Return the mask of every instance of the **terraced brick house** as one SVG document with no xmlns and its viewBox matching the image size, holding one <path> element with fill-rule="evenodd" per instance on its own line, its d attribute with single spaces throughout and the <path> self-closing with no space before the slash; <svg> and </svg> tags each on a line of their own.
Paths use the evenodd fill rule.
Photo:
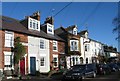
<svg viewBox="0 0 120 81">
<path fill-rule="evenodd" d="M 47 17 L 44 23 L 44 24 L 41 25 L 41 30 L 42 30 L 50 37 L 52 38 L 50 39 L 49 40 L 49 47 L 50 51 L 49 49 L 50 53 L 50 66 L 51 70 L 57 70 L 65 68 L 65 43 L 63 39 L 59 39 L 61 38 L 57 36 L 54 32 L 54 22 L 53 17 Z"/>
<path fill-rule="evenodd" d="M 80 64 L 80 55 L 81 57 L 80 48 L 80 39 L 79 41 L 80 37 L 81 36 L 77 35 L 77 26 L 75 25 L 71 25 L 73 26 L 70 26 L 66 28 L 61 27 L 55 30 L 55 33 L 63 39 L 65 40 L 65 46 L 66 60 L 66 67 L 69 68 L 74 65 L 79 64 Z"/>
<path fill-rule="evenodd" d="M 4 70 L 11 72 L 11 70 L 14 70 L 14 62 L 13 58 L 14 54 L 11 49 L 12 48 L 14 47 L 14 40 L 16 37 L 20 37 L 21 38 L 21 42 L 24 46 L 26 49 L 26 53 L 22 62 L 22 64 L 20 61 L 19 65 L 20 69 L 19 69 L 21 73 L 28 74 L 35 74 L 37 70 L 38 71 L 41 73 L 47 73 L 54 68 L 59 69 L 60 61 L 60 57 L 64 55 L 65 53 L 64 46 L 64 40 L 59 37 L 58 36 L 54 34 L 54 28 L 52 28 L 53 33 L 51 34 L 46 33 L 45 31 L 41 30 L 42 26 L 40 24 L 40 13 L 38 12 L 34 13 L 30 16 L 26 16 L 25 19 L 21 20 L 17 20 L 9 17 L 4 16 L 0 16 L 2 17 L 2 26 L 0 30 L 0 34 L 2 42 L 0 43 L 2 44 L 1 46 L 2 48 L 0 52 L 1 55 L 0 60 L 0 70 L 2 71 L 6 71 Z M 46 26 L 48 27 L 52 26 L 50 25 L 51 26 Z M 55 51 L 54 53 L 52 52 Z M 52 63 L 51 61 L 52 59 Z"/>
</svg>

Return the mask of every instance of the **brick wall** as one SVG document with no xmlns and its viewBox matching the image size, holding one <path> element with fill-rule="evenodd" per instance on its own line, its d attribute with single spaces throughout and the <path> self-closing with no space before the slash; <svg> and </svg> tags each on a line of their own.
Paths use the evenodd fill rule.
<svg viewBox="0 0 120 81">
<path fill-rule="evenodd" d="M 56 51 L 53 51 L 53 40 L 50 40 L 50 44 L 49 42 L 50 46 L 50 64 L 52 71 L 54 69 L 53 64 L 53 55 L 58 55 L 58 65 L 59 67 L 59 62 L 60 54 L 66 53 L 65 52 L 65 43 L 63 42 L 57 41 L 58 49 L 57 53 Z"/>
<path fill-rule="evenodd" d="M 3 69 L 4 67 L 4 53 L 2 52 L 6 51 L 10 51 L 11 53 L 11 48 L 7 47 L 4 47 L 5 41 L 5 31 L 0 30 L 0 39 L 1 37 L 0 46 L 0 69 Z M 27 35 L 22 34 L 18 33 L 14 33 L 14 38 L 19 37 L 21 38 L 21 42 L 24 43 L 26 43 L 27 45 L 28 40 Z M 26 71 L 28 74 L 28 54 L 26 57 Z M 25 46 L 26 52 L 27 55 L 28 53 L 28 46 Z M 1 44 L 2 44 L 2 45 L 1 46 Z"/>
<path fill-rule="evenodd" d="M 3 41 L 2 43 L 3 39 L 3 35 L 4 31 L 3 33 L 1 29 L 0 32 L 0 69 L 3 69 L 3 50 L 2 52 L 3 48 Z"/>
</svg>

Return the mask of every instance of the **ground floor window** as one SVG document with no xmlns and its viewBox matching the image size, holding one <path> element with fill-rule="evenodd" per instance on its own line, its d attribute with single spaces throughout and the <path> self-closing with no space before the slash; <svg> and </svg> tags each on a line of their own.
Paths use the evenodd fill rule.
<svg viewBox="0 0 120 81">
<path fill-rule="evenodd" d="M 4 52 L 4 66 L 7 67 L 12 67 L 12 53 L 10 52 Z"/>
<path fill-rule="evenodd" d="M 86 58 L 86 64 L 88 64 L 88 58 Z"/>
<path fill-rule="evenodd" d="M 80 63 L 83 64 L 83 59 L 84 58 L 80 57 Z"/>
<path fill-rule="evenodd" d="M 40 66 L 45 66 L 45 57 L 41 57 L 40 60 Z"/>
<path fill-rule="evenodd" d="M 58 67 L 58 55 L 53 55 L 53 65 L 54 67 Z"/>
</svg>

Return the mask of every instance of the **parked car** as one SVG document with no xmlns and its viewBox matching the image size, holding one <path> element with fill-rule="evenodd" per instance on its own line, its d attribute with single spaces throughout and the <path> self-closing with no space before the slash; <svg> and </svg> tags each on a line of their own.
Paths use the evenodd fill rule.
<svg viewBox="0 0 120 81">
<path fill-rule="evenodd" d="M 108 64 L 97 64 L 97 73 L 99 74 L 103 74 L 103 75 L 111 73 L 111 69 Z"/>
<path fill-rule="evenodd" d="M 116 63 L 119 68 L 119 72 L 120 70 L 120 62 L 118 62 Z"/>
<path fill-rule="evenodd" d="M 120 70 L 118 65 L 115 63 L 110 63 L 108 64 L 111 69 L 111 71 L 116 72 L 114 71 L 119 71 Z"/>
<path fill-rule="evenodd" d="M 70 69 L 67 71 L 63 73 L 63 76 L 62 81 L 71 80 L 79 80 L 80 81 L 86 77 L 96 77 L 96 73 L 97 69 L 95 64 L 84 64 L 82 65 L 75 65 Z"/>
</svg>

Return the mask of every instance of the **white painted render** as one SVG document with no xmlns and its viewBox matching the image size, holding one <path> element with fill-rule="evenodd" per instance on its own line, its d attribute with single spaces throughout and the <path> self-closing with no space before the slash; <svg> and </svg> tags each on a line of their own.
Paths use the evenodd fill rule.
<svg viewBox="0 0 120 81">
<path fill-rule="evenodd" d="M 104 54 L 103 45 L 100 43 L 96 41 L 95 41 L 88 39 L 90 38 L 80 37 L 80 44 L 81 48 L 80 46 L 81 50 L 81 58 L 82 56 L 84 60 L 83 63 L 86 63 L 86 58 L 88 58 L 88 63 L 92 63 L 92 59 L 93 57 L 97 57 L 99 53 L 100 54 L 104 56 Z M 85 51 L 85 45 L 89 45 L 89 50 L 87 51 Z"/>
<path fill-rule="evenodd" d="M 34 37 L 32 36 L 28 36 L 28 71 L 30 74 L 30 57 L 36 57 L 36 70 L 42 73 L 45 73 L 50 71 L 50 58 L 48 57 L 50 57 L 49 53 L 50 55 L 49 50 L 49 40 L 42 38 Z M 45 66 L 43 67 L 44 66 L 40 66 L 40 57 L 43 56 L 45 57 Z M 45 49 L 40 49 L 40 41 L 41 39 L 45 41 Z"/>
</svg>

